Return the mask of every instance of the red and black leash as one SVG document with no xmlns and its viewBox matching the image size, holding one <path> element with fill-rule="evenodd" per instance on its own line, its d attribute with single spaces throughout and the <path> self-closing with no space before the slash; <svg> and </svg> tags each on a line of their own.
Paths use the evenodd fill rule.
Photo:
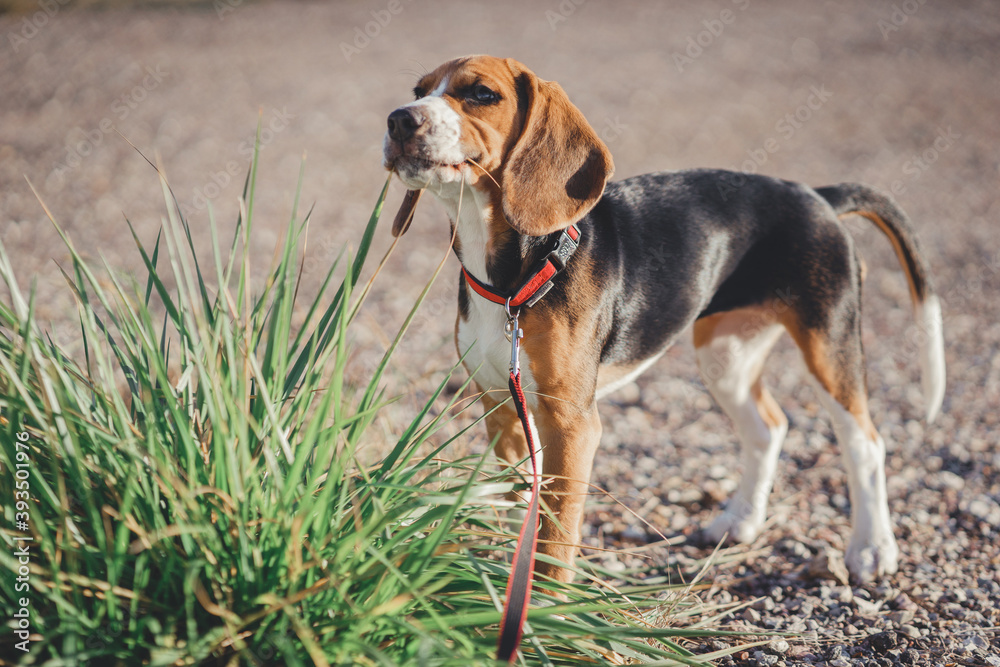
<svg viewBox="0 0 1000 667">
<path fill-rule="evenodd" d="M 519 340 L 524 333 L 518 328 L 517 310 L 511 313 L 509 298 L 506 303 L 508 319 L 505 329 L 511 340 L 511 355 L 509 389 L 527 441 L 532 469 L 532 490 L 528 511 L 521 529 L 513 557 L 498 641 L 498 659 L 512 664 L 516 656 L 523 632 L 532 585 L 534 564 L 537 547 L 537 531 L 539 515 L 541 476 L 536 455 L 536 446 L 528 417 L 526 401 L 521 385 L 519 361 Z"/>
</svg>

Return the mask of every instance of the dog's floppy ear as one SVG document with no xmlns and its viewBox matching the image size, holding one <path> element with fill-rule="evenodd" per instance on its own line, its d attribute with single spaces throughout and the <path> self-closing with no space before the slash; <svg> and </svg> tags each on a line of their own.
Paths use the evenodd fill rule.
<svg viewBox="0 0 1000 667">
<path fill-rule="evenodd" d="M 518 91 L 518 103 L 524 114 L 524 124 L 519 138 L 509 152 L 502 174 L 502 206 L 507 220 L 518 232 L 531 236 L 542 236 L 564 228 L 580 220 L 599 200 L 614 169 L 611 154 L 580 111 L 571 102 L 558 83 L 544 81 L 518 63 L 511 62 Z"/>
</svg>

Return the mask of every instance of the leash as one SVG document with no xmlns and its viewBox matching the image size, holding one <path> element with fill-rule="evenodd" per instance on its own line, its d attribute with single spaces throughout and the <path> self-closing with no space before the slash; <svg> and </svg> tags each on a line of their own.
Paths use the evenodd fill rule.
<svg viewBox="0 0 1000 667">
<path fill-rule="evenodd" d="M 536 455 L 536 446 L 529 422 L 526 401 L 522 388 L 519 362 L 520 340 L 524 333 L 518 326 L 518 310 L 511 311 L 512 298 L 507 298 L 505 305 L 508 319 L 505 328 L 505 334 L 511 342 L 510 376 L 508 386 L 528 444 L 532 469 L 532 493 L 527 515 L 521 528 L 513 558 L 510 577 L 507 584 L 506 595 L 498 642 L 498 659 L 512 664 L 522 637 L 532 586 L 534 565 L 537 548 L 537 532 L 539 517 L 541 478 Z"/>
</svg>

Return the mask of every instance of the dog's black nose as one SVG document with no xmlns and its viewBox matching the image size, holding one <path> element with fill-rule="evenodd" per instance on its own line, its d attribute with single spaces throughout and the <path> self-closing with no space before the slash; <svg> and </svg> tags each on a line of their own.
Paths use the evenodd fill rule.
<svg viewBox="0 0 1000 667">
<path fill-rule="evenodd" d="M 387 123 L 389 136 L 401 144 L 411 137 L 415 132 L 423 123 L 425 119 L 418 111 L 410 107 L 403 107 L 392 112 L 388 117 Z"/>
</svg>

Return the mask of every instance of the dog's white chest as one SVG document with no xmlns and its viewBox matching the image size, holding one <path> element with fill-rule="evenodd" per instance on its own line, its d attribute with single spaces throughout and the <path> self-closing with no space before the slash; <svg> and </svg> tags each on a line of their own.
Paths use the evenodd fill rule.
<svg viewBox="0 0 1000 667">
<path fill-rule="evenodd" d="M 473 377 L 482 391 L 490 391 L 491 397 L 499 401 L 505 400 L 507 394 L 511 356 L 511 344 L 503 333 L 507 318 L 503 307 L 483 299 L 470 290 L 469 297 L 469 320 L 459 319 L 457 335 L 459 353 L 466 354 L 464 362 L 466 368 Z M 527 391 L 533 384 L 528 356 L 522 348 L 520 355 L 520 366 L 523 386 Z M 530 407 L 535 403 L 534 395 L 528 391 L 527 398 Z"/>
</svg>

